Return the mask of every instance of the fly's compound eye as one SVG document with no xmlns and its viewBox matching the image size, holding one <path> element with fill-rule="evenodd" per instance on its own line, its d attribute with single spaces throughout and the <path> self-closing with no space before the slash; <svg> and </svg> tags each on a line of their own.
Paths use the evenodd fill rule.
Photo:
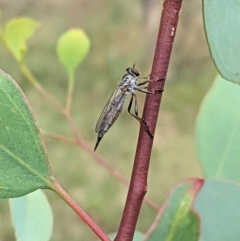
<svg viewBox="0 0 240 241">
<path fill-rule="evenodd" d="M 131 71 L 134 75 L 139 76 L 140 74 L 138 70 L 134 68 L 132 68 Z"/>
<path fill-rule="evenodd" d="M 135 76 L 139 76 L 140 74 L 138 70 L 136 68 L 132 67 L 128 67 L 126 70 L 126 72 L 130 74 L 134 74 Z"/>
</svg>

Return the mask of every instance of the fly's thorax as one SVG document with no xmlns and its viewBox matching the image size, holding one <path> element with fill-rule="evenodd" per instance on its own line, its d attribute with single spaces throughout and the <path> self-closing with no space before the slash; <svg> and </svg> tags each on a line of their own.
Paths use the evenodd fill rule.
<svg viewBox="0 0 240 241">
<path fill-rule="evenodd" d="M 131 93 L 132 94 L 136 93 L 135 92 L 135 89 L 137 86 L 138 81 L 136 76 L 135 76 L 131 74 L 128 74 L 124 75 L 121 81 L 118 86 L 121 90 L 125 92 L 125 95 L 127 95 Z"/>
<path fill-rule="evenodd" d="M 119 83 L 119 85 L 126 86 L 132 85 L 136 86 L 137 84 L 137 77 L 131 74 L 127 74 L 123 76 Z"/>
</svg>

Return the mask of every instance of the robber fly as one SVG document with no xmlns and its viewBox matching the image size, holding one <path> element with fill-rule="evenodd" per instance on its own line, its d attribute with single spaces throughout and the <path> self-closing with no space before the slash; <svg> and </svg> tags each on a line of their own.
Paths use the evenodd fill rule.
<svg viewBox="0 0 240 241">
<path fill-rule="evenodd" d="M 125 99 L 128 94 L 131 94 L 131 99 L 128 108 L 128 113 L 139 121 L 143 121 L 138 115 L 138 109 L 137 98 L 135 92 L 135 90 L 148 94 L 153 93 L 143 88 L 138 87 L 141 86 L 149 82 L 149 80 L 138 83 L 138 78 L 140 74 L 136 68 L 134 63 L 133 67 L 128 67 L 126 70 L 127 73 L 122 77 L 118 84 L 116 90 L 112 94 L 106 105 L 103 110 L 98 120 L 95 128 L 95 132 L 98 133 L 98 136 L 94 151 L 96 150 L 102 138 L 118 117 L 122 110 Z M 135 100 L 135 115 L 130 112 L 131 110 L 133 99 Z"/>
</svg>

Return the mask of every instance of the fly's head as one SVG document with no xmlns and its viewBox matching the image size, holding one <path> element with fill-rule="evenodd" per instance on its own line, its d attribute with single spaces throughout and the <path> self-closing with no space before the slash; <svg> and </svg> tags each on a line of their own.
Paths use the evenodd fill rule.
<svg viewBox="0 0 240 241">
<path fill-rule="evenodd" d="M 137 77 L 141 74 L 140 73 L 135 67 L 135 63 L 133 66 L 134 67 L 128 67 L 126 70 L 127 73 L 132 75 L 136 77 Z"/>
<path fill-rule="evenodd" d="M 127 73 L 124 75 L 123 76 L 120 81 L 119 80 L 118 86 L 126 88 L 124 87 L 128 86 L 136 86 L 138 82 L 138 77 L 140 74 L 140 72 L 135 68 L 135 64 L 134 63 L 133 67 L 128 67 L 126 70 Z"/>
</svg>

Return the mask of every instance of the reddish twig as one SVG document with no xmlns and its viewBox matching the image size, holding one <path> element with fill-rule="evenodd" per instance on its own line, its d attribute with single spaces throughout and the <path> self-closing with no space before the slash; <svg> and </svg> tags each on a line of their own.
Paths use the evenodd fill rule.
<svg viewBox="0 0 240 241">
<path fill-rule="evenodd" d="M 64 136 L 59 134 L 49 133 L 42 130 L 41 129 L 41 134 L 45 135 L 46 136 L 60 140 L 66 142 L 76 145 L 77 145 L 77 140 L 73 139 L 74 138 Z"/>
<path fill-rule="evenodd" d="M 133 170 L 130 185 L 126 202 L 121 222 L 115 241 L 119 241 L 121 240 L 128 241 L 132 240 L 143 199 L 147 191 L 147 177 L 153 140 L 150 134 L 149 136 L 149 131 L 154 134 L 156 126 L 159 109 L 164 85 L 168 67 L 174 39 L 177 26 L 180 9 L 182 4 L 182 0 L 165 0 L 160 25 L 151 74 L 150 75 L 151 80 L 147 88 L 155 93 L 147 96 L 143 113 L 143 118 L 148 127 L 148 131 L 146 131 L 146 125 L 141 125 L 138 141 Z"/>
<path fill-rule="evenodd" d="M 61 135 L 53 134 L 46 134 L 48 135 L 61 140 L 69 142 L 76 145 L 86 151 L 93 159 L 99 163 L 107 170 L 123 184 L 126 186 L 129 186 L 129 181 L 124 178 L 118 171 L 105 160 L 95 152 L 94 153 L 93 148 L 88 145 L 81 137 L 76 125 L 75 124 L 70 115 L 66 115 L 67 119 L 68 119 L 69 123 L 73 130 L 76 136 L 76 139 L 72 139 Z M 153 201 L 146 197 L 145 196 L 145 201 L 149 206 L 157 211 L 159 210 L 159 208 Z"/>
<path fill-rule="evenodd" d="M 78 215 L 78 216 L 82 218 L 82 219 L 89 227 L 99 238 L 100 240 L 105 241 L 110 241 L 110 240 L 107 236 L 97 225 L 84 211 L 80 208 L 66 192 L 60 185 L 56 180 L 56 179 L 52 177 L 52 181 L 54 185 L 54 191 L 60 195 L 63 199 Z"/>
</svg>

